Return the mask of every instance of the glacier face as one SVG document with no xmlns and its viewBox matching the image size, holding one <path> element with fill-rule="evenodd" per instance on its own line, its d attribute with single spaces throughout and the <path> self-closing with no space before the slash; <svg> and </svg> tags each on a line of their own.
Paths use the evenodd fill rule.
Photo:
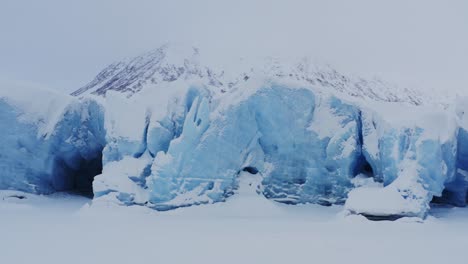
<svg viewBox="0 0 468 264">
<path fill-rule="evenodd" d="M 463 98 L 465 99 L 461 99 L 457 102 L 456 115 L 459 125 L 456 143 L 457 145 L 456 169 L 455 174 L 455 179 L 446 185 L 446 189 L 444 191 L 447 200 L 455 205 L 460 206 L 464 206 L 468 200 L 468 113 L 468 98 Z"/>
<path fill-rule="evenodd" d="M 89 193 L 94 175 L 100 173 L 102 149 L 105 145 L 103 119 L 104 121 L 103 110 L 99 104 L 91 100 L 78 101 L 73 98 L 48 92 L 40 93 L 32 93 L 41 97 L 32 97 L 28 90 L 18 92 L 23 94 L 2 93 L 0 97 L 0 116 L 1 124 L 0 143 L 5 151 L 0 156 L 0 166 L 2 170 L 0 180 L 0 189 L 13 189 L 42 194 L 58 191 L 75 190 Z M 39 98 L 49 100 L 32 106 L 30 100 L 35 100 Z"/>
<path fill-rule="evenodd" d="M 147 110 L 139 123 L 145 132 L 137 142 L 146 149 L 134 148 L 133 152 L 125 153 L 122 161 L 115 161 L 112 166 L 130 167 L 136 164 L 133 173 L 120 173 L 118 168 L 96 177 L 94 190 L 97 198 L 106 196 L 115 198 L 123 204 L 144 204 L 162 211 L 183 206 L 223 201 L 235 191 L 238 176 L 243 170 L 262 175 L 262 191 L 264 196 L 275 201 L 294 204 L 311 202 L 326 205 L 346 202 L 346 208 L 353 213 L 384 216 L 413 216 L 424 217 L 432 200 L 458 205 L 466 205 L 466 180 L 464 170 L 464 130 L 460 124 L 461 117 L 450 110 L 430 111 L 421 106 L 394 105 L 385 103 L 382 109 L 392 108 L 391 114 L 376 107 L 347 102 L 337 97 L 303 88 L 293 88 L 281 85 L 273 85 L 258 88 L 240 96 L 232 94 L 217 98 L 204 88 L 190 88 L 175 101 L 177 106 L 169 110 L 158 119 L 151 118 L 151 110 Z M 370 178 L 382 184 L 355 188 L 351 179 L 358 175 Z"/>
<path fill-rule="evenodd" d="M 397 122 L 387 122 L 396 118 L 386 115 L 380 116 L 374 112 L 364 111 L 362 117 L 363 135 L 363 154 L 375 173 L 376 180 L 381 181 L 385 187 L 381 188 L 369 188 L 365 186 L 352 190 L 345 205 L 352 212 L 371 215 L 413 216 L 424 217 L 434 196 L 439 197 L 443 195 L 443 190 L 452 185 L 456 180 L 456 171 L 460 165 L 457 161 L 458 152 L 457 141 L 457 135 L 459 131 L 454 116 L 447 113 L 432 112 L 427 109 L 404 108 L 392 110 L 397 117 Z M 457 205 L 465 205 L 467 201 L 463 197 L 463 203 L 458 202 L 444 194 L 444 202 Z"/>
<path fill-rule="evenodd" d="M 210 104 L 207 98 L 197 97 L 188 111 L 181 135 L 170 142 L 167 152 L 159 152 L 153 162 L 151 173 L 146 181 L 150 192 L 149 201 L 157 208 L 163 209 L 193 204 L 222 201 L 233 192 L 236 179 L 241 171 L 248 170 L 263 175 L 264 195 L 268 198 L 283 202 L 296 203 L 312 202 L 326 204 L 343 202 L 351 185 L 350 180 L 353 175 L 353 169 L 360 155 L 358 140 L 358 123 L 359 111 L 354 107 L 344 103 L 334 97 L 323 99 L 320 105 L 316 105 L 316 98 L 311 91 L 304 89 L 289 89 L 284 87 L 274 86 L 260 89 L 243 102 L 229 108 L 218 117 L 210 120 Z M 335 118 L 327 120 L 328 125 L 333 127 L 327 135 L 323 130 L 318 133 L 314 130 L 326 115 L 320 115 L 324 110 Z"/>
<path fill-rule="evenodd" d="M 424 217 L 432 201 L 465 207 L 467 201 L 468 177 L 468 132 L 467 101 L 460 99 L 453 108 L 423 103 L 423 99 L 411 92 L 396 93 L 381 83 L 350 78 L 331 70 L 311 70 L 304 61 L 285 69 L 274 63 L 263 68 L 239 71 L 232 76 L 198 64 L 198 50 L 173 62 L 164 49 L 159 49 L 146 56 L 114 64 L 97 76 L 93 82 L 77 91 L 74 95 L 87 94 L 82 99 L 39 90 L 15 92 L 7 89 L 0 90 L 0 143 L 6 151 L 0 153 L 0 188 L 39 193 L 85 189 L 94 193 L 94 199 L 111 201 L 126 205 L 143 205 L 159 210 L 224 201 L 237 190 L 239 175 L 254 174 L 261 179 L 261 193 L 269 199 L 289 204 L 314 203 L 325 205 L 345 203 L 346 210 L 358 214 L 392 218 L 404 216 Z"/>
<path fill-rule="evenodd" d="M 205 87 L 189 86 L 163 98 L 166 104 L 152 104 L 154 97 L 145 94 L 131 102 L 128 98 L 82 99 L 67 99 L 52 116 L 49 109 L 33 116 L 22 103 L 3 96 L 0 101 L 2 125 L 1 144 L 11 151 L 0 156 L 3 171 L 0 188 L 42 193 L 85 188 L 93 180 L 94 199 L 110 199 L 126 205 L 139 204 L 162 210 L 186 206 L 223 201 L 235 192 L 240 174 L 245 171 L 259 175 L 262 179 L 262 192 L 265 197 L 283 203 L 316 203 L 326 205 L 346 202 L 346 208 L 353 213 L 384 216 L 413 216 L 424 217 L 432 200 L 462 206 L 466 204 L 468 135 L 463 103 L 458 103 L 457 108 L 431 112 L 421 106 L 390 105 L 386 103 L 378 107 L 345 100 L 309 89 L 273 84 L 218 96 Z M 368 178 L 382 185 L 371 184 L 355 187 L 352 179 L 357 176 Z M 391 106 L 393 111 L 381 111 Z M 64 101 L 61 97 L 54 101 Z"/>
</svg>

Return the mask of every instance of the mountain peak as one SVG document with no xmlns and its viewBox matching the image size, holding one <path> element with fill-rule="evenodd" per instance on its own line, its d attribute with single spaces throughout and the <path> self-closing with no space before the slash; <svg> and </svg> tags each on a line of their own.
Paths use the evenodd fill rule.
<svg viewBox="0 0 468 264">
<path fill-rule="evenodd" d="M 254 76 L 272 81 L 292 81 L 306 87 L 323 90 L 357 98 L 391 102 L 404 102 L 417 105 L 423 103 L 425 98 L 420 93 L 406 88 L 402 88 L 389 84 L 378 79 L 368 79 L 342 74 L 329 65 L 321 65 L 313 62 L 307 58 L 302 58 L 298 60 L 284 60 L 272 57 L 255 60 L 251 58 L 241 58 L 224 66 L 214 66 L 206 57 L 202 57 L 199 49 L 193 46 L 178 44 L 165 44 L 165 45 L 136 57 L 111 64 L 102 71 L 88 84 L 72 93 L 75 96 L 90 94 L 105 96 L 106 92 L 111 90 L 122 92 L 129 97 L 143 89 L 149 89 L 175 81 L 186 81 L 190 84 L 196 82 L 224 92 L 234 88 L 240 88 Z"/>
</svg>

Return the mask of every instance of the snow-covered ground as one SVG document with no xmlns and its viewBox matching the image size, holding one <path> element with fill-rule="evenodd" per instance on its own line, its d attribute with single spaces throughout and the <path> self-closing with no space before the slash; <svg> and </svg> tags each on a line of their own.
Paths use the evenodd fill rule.
<svg viewBox="0 0 468 264">
<path fill-rule="evenodd" d="M 237 193 L 224 203 L 183 208 L 165 212 L 158 212 L 142 206 L 123 207 L 97 200 L 90 204 L 90 199 L 69 194 L 55 194 L 51 196 L 40 196 L 13 191 L 0 191 L 0 263 L 225 263 L 422 263 L 464 263 L 467 257 L 465 252 L 468 244 L 468 208 L 433 208 L 429 217 L 423 221 L 412 218 L 403 218 L 396 221 L 370 221 L 360 216 L 346 216 L 342 206 L 325 207 L 316 205 L 289 205 L 279 204 L 265 199 L 257 193 L 259 179 L 242 175 Z"/>
</svg>

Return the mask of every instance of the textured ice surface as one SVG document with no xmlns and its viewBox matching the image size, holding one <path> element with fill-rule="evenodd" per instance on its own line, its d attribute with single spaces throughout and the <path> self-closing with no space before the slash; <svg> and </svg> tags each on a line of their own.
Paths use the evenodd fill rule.
<svg viewBox="0 0 468 264">
<path fill-rule="evenodd" d="M 286 203 L 317 203 L 326 205 L 345 202 L 351 189 L 346 209 L 354 213 L 383 216 L 415 216 L 424 217 L 433 199 L 456 205 L 466 205 L 466 182 L 464 166 L 464 145 L 461 110 L 445 109 L 429 109 L 424 107 L 387 103 L 368 105 L 343 101 L 337 97 L 304 89 L 293 88 L 283 85 L 273 85 L 217 97 L 204 89 L 191 88 L 183 90 L 164 115 L 159 114 L 157 119 L 153 117 L 151 110 L 147 110 L 140 120 L 144 131 L 138 141 L 142 147 L 139 151 L 123 153 L 134 160 L 145 159 L 132 175 L 117 176 L 119 171 L 105 177 L 119 177 L 131 180 L 106 190 L 105 186 L 95 192 L 96 196 L 112 193 L 111 197 L 125 204 L 145 204 L 159 210 L 166 210 L 182 206 L 223 201 L 235 191 L 237 177 L 243 171 L 255 172 L 262 177 L 262 192 L 267 198 Z M 354 186 L 351 180 L 357 175 L 363 178 L 370 177 L 382 184 L 361 184 Z"/>
<path fill-rule="evenodd" d="M 285 203 L 315 203 L 326 205 L 346 202 L 346 209 L 352 213 L 385 217 L 414 216 L 425 217 L 431 201 L 466 206 L 468 179 L 468 119 L 465 113 L 467 102 L 463 99 L 451 107 L 413 105 L 406 103 L 363 101 L 288 82 L 267 82 L 250 77 L 245 86 L 224 90 L 179 79 L 148 89 L 144 89 L 130 97 L 112 90 L 106 91 L 106 98 L 79 99 L 39 90 L 21 92 L 6 90 L 0 90 L 0 143 L 4 150 L 0 154 L 0 188 L 42 193 L 73 189 L 92 188 L 96 199 L 113 201 L 125 205 L 145 205 L 159 210 L 224 201 L 238 189 L 239 175 L 247 172 L 261 179 L 261 192 L 266 198 Z"/>
<path fill-rule="evenodd" d="M 460 206 L 464 206 L 468 200 L 468 196 L 467 192 L 468 188 L 468 98 L 458 100 L 456 107 L 456 115 L 459 127 L 457 138 L 457 153 L 456 166 L 455 179 L 452 181 L 446 184 L 446 189 L 444 190 L 445 202 L 450 202 L 455 205 Z"/>
<path fill-rule="evenodd" d="M 273 87 L 260 89 L 246 100 L 229 108 L 215 119 L 210 119 L 210 105 L 208 99 L 203 97 L 195 98 L 186 116 L 181 135 L 171 141 L 167 153 L 159 152 L 154 161 L 147 181 L 150 192 L 150 202 L 157 208 L 163 209 L 194 204 L 222 201 L 232 193 L 237 176 L 243 169 L 249 169 L 263 176 L 264 193 L 267 198 L 290 203 L 298 203 L 311 202 L 328 204 L 344 201 L 347 192 L 351 186 L 350 180 L 360 153 L 358 145 L 358 109 L 333 97 L 325 98 L 317 105 L 315 95 L 310 91 L 303 89 L 291 89 L 275 86 Z M 334 127 L 327 133 L 321 130 L 320 135 L 314 130 L 322 120 L 324 115 L 314 115 L 318 112 L 328 111 L 336 117 L 327 121 L 327 126 Z"/>
<path fill-rule="evenodd" d="M 222 201 L 233 192 L 238 174 L 243 170 L 255 171 L 264 178 L 264 193 L 266 197 L 288 203 L 314 202 L 326 204 L 343 202 L 350 187 L 355 165 L 360 157 L 359 136 L 359 109 L 332 96 L 321 96 L 317 99 L 312 91 L 305 89 L 291 89 L 279 86 L 254 89 L 251 93 L 234 95 L 225 99 L 214 98 L 204 89 L 189 88 L 176 95 L 174 100 L 170 95 L 167 100 L 172 101 L 164 115 L 153 113 L 154 109 L 136 110 L 131 120 L 125 123 L 141 128 L 133 131 L 120 129 L 118 124 L 120 115 L 106 107 L 107 146 L 104 150 L 104 173 L 95 180 L 95 193 L 97 197 L 114 192 L 123 193 L 121 202 L 127 204 L 131 201 L 128 197 L 142 197 L 128 185 L 137 186 L 149 194 L 149 204 L 158 209 L 168 209 L 181 206 Z M 114 170 L 108 174 L 107 165 L 114 167 L 121 160 L 125 165 L 130 160 L 145 159 L 131 175 Z M 113 107 L 130 107 L 121 102 Z M 230 99 L 237 95 L 236 104 Z M 111 180 L 112 177 L 126 180 Z"/>
<path fill-rule="evenodd" d="M 457 128 L 455 116 L 448 111 L 440 111 L 429 110 L 422 107 L 408 107 L 400 106 L 383 113 L 376 109 L 362 111 L 362 121 L 363 153 L 372 168 L 376 180 L 383 183 L 384 188 L 371 188 L 364 186 L 353 190 L 349 195 L 346 205 L 351 212 L 371 215 L 390 216 L 415 216 L 424 217 L 431 201 L 434 196 L 442 196 L 445 185 L 450 186 L 456 181 L 457 161 Z M 457 204 L 454 199 L 450 198 L 446 202 Z"/>
<path fill-rule="evenodd" d="M 0 144 L 2 148 L 0 155 L 0 189 L 14 189 L 36 193 L 47 193 L 72 189 L 81 190 L 91 186 L 92 176 L 100 172 L 101 162 L 101 151 L 104 145 L 103 114 L 101 107 L 95 102 L 91 100 L 81 100 L 45 91 L 31 90 L 10 91 L 2 90 L 0 96 Z"/>
</svg>

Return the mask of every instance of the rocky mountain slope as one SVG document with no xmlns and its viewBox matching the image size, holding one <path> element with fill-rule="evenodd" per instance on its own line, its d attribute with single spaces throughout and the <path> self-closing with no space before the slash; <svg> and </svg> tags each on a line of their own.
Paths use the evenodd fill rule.
<svg viewBox="0 0 468 264">
<path fill-rule="evenodd" d="M 218 65 L 211 60 L 198 49 L 190 46 L 166 45 L 136 57 L 113 63 L 100 72 L 90 83 L 72 93 L 75 97 L 89 94 L 104 95 L 109 91 L 118 91 L 130 96 L 144 89 L 149 89 L 179 80 L 202 84 L 215 91 L 224 92 L 234 89 L 241 89 L 253 79 L 260 79 L 274 81 L 290 81 L 306 87 L 311 87 L 329 92 L 337 93 L 357 98 L 388 102 L 404 102 L 417 105 L 427 102 L 427 97 L 420 92 L 390 84 L 376 78 L 368 79 L 353 76 L 340 73 L 329 65 L 317 64 L 306 58 L 295 60 L 284 60 L 273 58 L 251 59 L 240 58 L 226 67 Z"/>
</svg>

